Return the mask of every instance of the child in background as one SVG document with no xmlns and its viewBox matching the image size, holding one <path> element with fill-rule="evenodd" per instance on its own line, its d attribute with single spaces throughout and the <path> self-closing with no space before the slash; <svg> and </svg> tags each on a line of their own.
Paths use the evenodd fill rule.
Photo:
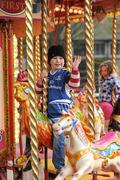
<svg viewBox="0 0 120 180">
<path fill-rule="evenodd" d="M 72 67 L 72 71 L 71 73 L 68 71 L 64 69 L 65 61 L 65 54 L 64 50 L 62 46 L 58 45 L 59 46 L 53 46 L 49 48 L 48 53 L 48 62 L 50 66 L 50 71 L 48 75 L 48 116 L 51 120 L 53 124 L 54 123 L 59 120 L 63 113 L 69 111 L 73 102 L 70 91 L 72 89 L 76 90 L 80 85 L 80 76 L 78 68 L 81 61 L 81 57 L 80 56 L 76 56 L 73 63 Z M 65 157 L 64 138 L 64 134 L 63 134 L 59 136 L 53 133 L 53 156 L 52 160 L 54 165 L 58 172 L 62 169 L 65 163 Z M 47 75 L 47 71 L 46 73 L 44 69 L 43 71 L 40 78 L 37 82 L 36 87 L 36 92 L 38 96 L 41 95 L 42 89 L 42 84 L 43 80 Z"/>
<path fill-rule="evenodd" d="M 119 95 L 120 93 L 120 81 L 119 83 L 117 79 L 112 73 L 112 62 L 110 61 L 106 61 L 100 65 L 99 70 L 100 79 L 99 86 L 99 99 L 100 105 L 104 113 L 105 119 L 105 132 L 109 131 L 108 130 L 109 123 L 110 119 L 111 116 L 113 111 L 112 100 L 112 94 L 113 90 L 115 91 L 115 95 Z"/>
</svg>

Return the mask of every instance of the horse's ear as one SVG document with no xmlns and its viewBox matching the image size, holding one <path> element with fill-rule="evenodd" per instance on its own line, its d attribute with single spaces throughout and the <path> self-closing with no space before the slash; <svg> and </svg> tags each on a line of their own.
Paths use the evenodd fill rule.
<svg viewBox="0 0 120 180">
<path fill-rule="evenodd" d="M 62 111 L 62 115 L 66 116 L 67 114 L 68 116 L 68 112 L 64 111 Z"/>
</svg>

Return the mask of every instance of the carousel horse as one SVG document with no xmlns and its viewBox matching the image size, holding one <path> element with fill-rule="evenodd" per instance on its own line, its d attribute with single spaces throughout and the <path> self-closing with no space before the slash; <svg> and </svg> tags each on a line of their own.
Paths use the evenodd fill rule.
<svg viewBox="0 0 120 180">
<path fill-rule="evenodd" d="M 95 133 L 94 138 L 95 140 L 99 140 L 101 136 L 104 132 L 104 115 L 102 110 L 96 97 L 94 95 L 94 121 L 93 119 L 94 125 L 94 129 Z M 88 111 L 87 95 L 87 92 L 86 91 L 82 93 L 79 93 L 75 99 L 75 108 L 77 107 L 81 111 L 83 116 L 82 117 L 82 121 L 88 126 L 89 126 Z"/>
<path fill-rule="evenodd" d="M 109 132 L 99 140 L 97 141 L 93 144 L 87 138 L 79 120 L 78 120 L 73 112 L 69 112 L 69 113 L 65 115 L 57 122 L 53 125 L 53 129 L 56 134 L 59 135 L 62 133 L 69 135 L 70 140 L 70 144 L 66 147 L 66 151 L 68 159 L 68 163 L 67 164 L 62 170 L 55 180 L 63 180 L 68 176 L 72 176 L 70 180 L 77 180 L 84 175 L 101 169 L 104 171 L 110 171 L 114 172 L 114 173 L 117 178 L 117 180 L 120 180 L 120 133 L 118 132 Z"/>
<path fill-rule="evenodd" d="M 26 82 L 16 82 L 14 86 L 15 88 L 15 94 L 14 96 L 15 98 L 19 103 L 20 118 L 19 118 L 21 121 L 21 128 L 22 134 L 26 134 L 29 138 L 30 136 L 30 123 L 29 125 L 30 119 L 29 103 L 28 98 L 28 83 Z M 47 117 L 46 117 L 36 109 L 37 126 L 38 134 L 38 140 L 39 146 L 43 145 L 48 147 L 48 148 L 52 149 L 52 127 Z"/>
<path fill-rule="evenodd" d="M 14 86 L 15 88 L 15 96 L 14 94 L 15 99 L 19 102 L 19 106 L 20 118 L 19 118 L 21 121 L 21 129 L 22 133 L 20 134 L 26 134 L 29 138 L 30 136 L 30 128 L 29 124 L 30 118 L 29 106 L 28 93 L 28 83 L 26 82 L 16 82 Z M 40 147 L 42 145 L 47 147 L 51 149 L 52 149 L 52 126 L 49 119 L 46 117 L 36 108 L 37 127 L 38 133 L 38 141 Z M 86 124 L 87 123 L 83 121 L 81 122 L 84 129 L 89 140 L 91 141 L 94 139 L 94 135 L 92 131 Z M 75 112 L 77 117 L 81 119 L 82 117 L 82 113 L 76 109 Z"/>
</svg>

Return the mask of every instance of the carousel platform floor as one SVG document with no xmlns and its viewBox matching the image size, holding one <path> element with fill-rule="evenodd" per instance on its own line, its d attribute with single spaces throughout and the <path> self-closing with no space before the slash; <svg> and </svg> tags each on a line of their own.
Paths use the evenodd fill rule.
<svg viewBox="0 0 120 180">
<path fill-rule="evenodd" d="M 115 180 L 112 172 L 108 173 L 100 171 L 98 172 L 99 176 L 97 176 L 97 180 Z M 56 172 L 53 165 L 50 158 L 49 160 L 48 158 L 48 169 L 49 173 L 55 175 L 56 173 Z M 86 175 L 81 178 L 78 180 L 92 180 L 92 175 Z M 71 178 L 72 177 L 67 177 L 66 180 L 70 180 Z M 109 177 L 105 177 L 101 175 L 109 175 Z M 42 163 L 44 167 L 44 162 L 42 159 Z"/>
<path fill-rule="evenodd" d="M 55 178 L 56 172 L 54 166 L 52 162 L 52 150 L 49 150 L 48 148 L 48 170 L 50 175 L 51 173 L 52 177 L 53 178 L 49 178 L 49 180 L 54 180 Z M 97 180 L 116 180 L 114 177 L 113 173 L 111 172 L 107 173 L 109 172 L 104 172 L 100 171 L 96 173 L 100 174 L 102 175 L 101 176 L 97 176 Z M 86 175 L 81 178 L 79 179 L 82 180 L 92 180 L 92 178 L 93 180 L 92 175 Z M 44 166 L 44 153 L 40 153 L 40 157 L 43 168 Z M 67 177 L 66 180 L 70 180 L 71 178 L 72 177 Z M 109 175 L 109 177 L 106 177 L 102 176 L 103 175 Z"/>
<path fill-rule="evenodd" d="M 99 175 L 98 177 L 97 175 L 97 180 L 115 180 L 113 173 L 111 172 L 107 173 L 109 172 L 104 172 L 101 171 L 97 172 Z M 51 158 L 51 152 L 49 152 L 48 155 L 48 170 L 50 174 L 53 174 L 53 178 L 55 176 L 56 172 L 53 164 Z M 92 180 L 92 175 L 86 175 L 81 178 L 79 179 L 82 180 Z M 43 159 L 41 161 L 44 168 L 44 158 L 40 158 Z M 66 180 L 70 180 L 71 178 L 72 177 L 67 177 Z M 106 175 L 108 176 L 110 177 L 106 177 Z"/>
</svg>

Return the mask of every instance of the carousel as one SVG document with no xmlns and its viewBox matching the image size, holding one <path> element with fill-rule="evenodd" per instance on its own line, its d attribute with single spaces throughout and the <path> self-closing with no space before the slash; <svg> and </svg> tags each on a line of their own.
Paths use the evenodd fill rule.
<svg viewBox="0 0 120 180">
<path fill-rule="evenodd" d="M 94 61 L 94 19 L 101 21 L 106 17 L 110 15 L 113 20 L 112 31 L 112 64 L 113 72 L 116 72 L 117 67 L 116 58 L 117 34 L 117 16 L 119 16 L 120 4 L 119 0 L 110 1 L 106 0 L 54 0 L 0 0 L 0 7 L 0 69 L 1 73 L 0 80 L 0 110 L 1 114 L 0 127 L 0 178 L 9 180 L 20 179 L 40 179 L 44 180 L 53 179 L 59 180 L 68 179 L 76 180 L 81 179 L 102 179 L 120 179 L 120 135 L 119 130 L 107 132 L 104 136 L 104 115 L 95 96 L 95 89 L 92 87 L 95 86 Z M 39 103 L 37 98 L 35 88 L 36 82 L 39 78 L 42 70 L 49 70 L 47 54 L 48 48 L 48 35 L 50 31 L 54 34 L 53 45 L 57 43 L 58 29 L 60 24 L 64 24 L 65 30 L 66 69 L 71 72 L 73 58 L 72 47 L 71 24 L 83 22 L 85 26 L 85 43 L 86 53 L 85 58 L 87 70 L 87 86 L 83 94 L 77 94 L 77 98 L 73 92 L 71 93 L 75 103 L 70 112 L 62 116 L 58 122 L 52 125 L 47 115 L 47 94 L 48 78 L 44 78 L 43 83 L 43 93 Z M 53 131 L 58 135 L 63 133 L 67 134 L 69 141 L 66 145 L 66 164 L 61 172 L 57 174 L 53 165 L 50 161 L 53 145 L 52 136 Z M 40 111 L 40 101 L 43 105 L 42 111 Z M 119 114 L 112 116 L 119 119 Z M 27 169 L 29 162 L 32 167 Z M 113 92 L 113 104 L 115 101 Z"/>
</svg>

